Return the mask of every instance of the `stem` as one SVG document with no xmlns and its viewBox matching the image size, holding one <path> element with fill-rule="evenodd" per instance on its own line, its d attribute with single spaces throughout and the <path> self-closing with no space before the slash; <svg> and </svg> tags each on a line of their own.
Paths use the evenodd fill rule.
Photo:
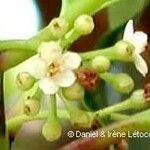
<svg viewBox="0 0 150 150">
<path fill-rule="evenodd" d="M 4 100 L 4 94 L 3 96 L 4 91 L 2 90 L 4 90 L 3 85 L 3 74 L 4 76 L 3 72 L 0 72 L 0 149 L 7 150 L 8 150 L 9 145 L 9 141 L 7 136 L 5 122 L 5 115 Z"/>
<path fill-rule="evenodd" d="M 55 95 L 51 95 L 50 98 L 50 107 L 49 114 L 50 118 L 53 117 L 57 117 L 57 110 L 56 97 Z"/>
<path fill-rule="evenodd" d="M 95 114 L 99 116 L 101 118 L 103 118 L 107 116 L 112 113 L 121 111 L 126 110 L 131 108 L 131 105 L 130 100 L 126 100 L 122 102 L 114 105 L 112 106 L 110 106 L 101 110 L 96 111 Z"/>
<path fill-rule="evenodd" d="M 0 70 L 1 72 L 6 70 L 20 63 L 30 57 L 34 55 L 35 53 L 36 55 L 36 50 L 40 43 L 39 42 L 35 42 L 31 40 L 15 40 L 13 41 L 0 41 Z"/>
<path fill-rule="evenodd" d="M 28 116 L 24 114 L 10 119 L 6 122 L 7 128 L 9 132 L 10 132 L 19 127 L 24 123 L 30 121 L 38 120 L 47 119 L 48 115 L 49 117 L 49 112 L 47 111 L 43 111 L 41 112 L 37 115 L 33 117 Z M 69 116 L 67 111 L 63 110 L 58 110 L 58 117 L 61 118 L 69 119 Z"/>
<path fill-rule="evenodd" d="M 6 131 L 5 124 L 5 116 L 4 101 L 4 94 L 3 96 L 4 90 L 3 92 L 4 88 L 3 90 L 3 83 L 4 85 L 3 80 L 3 73 L 0 73 L 0 137 L 3 136 L 1 137 L 5 137 L 6 132 L 4 131 Z"/>
<path fill-rule="evenodd" d="M 129 116 L 124 114 L 117 113 L 113 113 L 109 115 L 111 120 L 115 121 L 119 121 L 124 120 L 129 118 Z"/>
<path fill-rule="evenodd" d="M 80 53 L 80 55 L 84 61 L 93 59 L 95 57 L 99 55 L 105 56 L 109 59 L 114 59 L 115 55 L 114 57 L 114 52 L 113 51 L 114 47 L 110 47 L 108 48 L 107 48 L 96 50 L 91 51 L 82 53 Z"/>
<path fill-rule="evenodd" d="M 150 104 L 148 104 L 145 100 L 141 98 L 137 99 L 133 99 L 132 97 L 124 101 L 114 105 L 108 107 L 101 110 L 96 111 L 95 114 L 96 115 L 97 115 L 101 118 L 103 118 L 107 116 L 112 114 L 113 113 L 122 111 L 130 109 L 138 110 L 146 108 L 150 106 Z"/>
<path fill-rule="evenodd" d="M 63 48 L 67 48 L 75 41 L 82 35 L 79 33 L 73 28 L 69 33 L 67 33 L 65 37 L 63 37 L 65 38 L 61 40 L 60 43 L 61 44 Z"/>
<path fill-rule="evenodd" d="M 27 49 L 32 50 L 34 51 L 35 49 L 35 52 L 38 44 L 39 43 L 34 42 L 30 40 L 7 40 L 9 41 L 5 40 L 7 41 L 0 41 L 0 52 L 6 51 L 11 49 L 12 50 L 20 49 L 25 50 L 29 50 Z"/>
</svg>

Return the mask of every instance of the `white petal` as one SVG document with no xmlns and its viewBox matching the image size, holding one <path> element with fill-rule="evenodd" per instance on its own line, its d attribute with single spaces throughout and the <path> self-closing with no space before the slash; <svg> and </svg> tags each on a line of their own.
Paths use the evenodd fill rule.
<svg viewBox="0 0 150 150">
<path fill-rule="evenodd" d="M 46 74 L 47 73 L 47 69 L 48 69 L 46 64 L 45 61 L 44 62 L 41 58 L 37 58 L 32 61 L 31 62 L 28 66 L 28 72 L 36 78 L 39 79 L 43 78 Z"/>
<path fill-rule="evenodd" d="M 124 41 L 130 42 L 130 39 L 132 39 L 134 33 L 133 20 L 129 20 L 125 28 L 123 38 Z"/>
<path fill-rule="evenodd" d="M 137 69 L 141 74 L 145 77 L 148 72 L 148 67 L 145 61 L 145 60 L 142 58 L 143 57 L 138 54 L 136 54 L 135 61 L 134 62 Z"/>
<path fill-rule="evenodd" d="M 55 94 L 58 90 L 59 88 L 53 80 L 49 78 L 44 78 L 39 81 L 39 86 L 44 93 L 47 94 Z"/>
<path fill-rule="evenodd" d="M 136 32 L 134 33 L 133 44 L 134 44 L 136 48 L 136 52 L 139 53 L 143 52 L 144 51 L 146 46 L 148 42 L 148 37 L 146 33 L 142 32 Z"/>
<path fill-rule="evenodd" d="M 66 70 L 62 72 L 57 74 L 53 77 L 54 79 L 60 87 L 69 87 L 70 86 L 75 82 L 76 78 L 73 72 L 74 71 L 68 70 Z"/>
<path fill-rule="evenodd" d="M 62 50 L 62 49 L 58 43 L 56 42 L 50 41 L 52 42 L 42 42 L 42 44 L 38 47 L 38 51 L 40 55 L 41 58 L 45 60 L 48 64 L 50 64 L 56 59 L 61 56 Z"/>
<path fill-rule="evenodd" d="M 69 69 L 76 69 L 80 66 L 81 62 L 81 58 L 79 54 L 72 52 L 68 52 L 64 54 L 63 53 L 63 57 L 65 64 L 65 66 Z"/>
</svg>

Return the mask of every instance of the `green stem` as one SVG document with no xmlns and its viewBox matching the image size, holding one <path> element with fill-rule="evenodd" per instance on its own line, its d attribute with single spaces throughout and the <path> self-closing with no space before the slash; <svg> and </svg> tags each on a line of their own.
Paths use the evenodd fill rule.
<svg viewBox="0 0 150 150">
<path fill-rule="evenodd" d="M 4 94 L 3 83 L 4 85 L 3 80 L 3 73 L 0 72 L 0 137 L 5 137 L 6 132 L 4 131 L 6 131 L 5 126 L 5 116 L 4 101 L 4 97 L 3 92 Z"/>
<path fill-rule="evenodd" d="M 101 118 L 103 118 L 111 114 L 111 113 L 118 112 L 129 109 L 130 107 L 131 109 L 131 105 L 130 100 L 126 100 L 122 102 L 114 105 L 112 106 L 110 106 L 101 110 L 96 111 L 95 114 L 99 116 Z"/>
<path fill-rule="evenodd" d="M 7 40 L 9 41 L 5 40 L 7 41 L 0 41 L 0 52 L 6 51 L 11 49 L 12 50 L 20 49 L 25 50 L 29 50 L 27 49 L 35 51 L 37 47 L 38 43 L 34 42 L 31 40 Z"/>
<path fill-rule="evenodd" d="M 130 98 L 126 100 L 117 104 L 110 106 L 101 110 L 96 111 L 95 114 L 99 116 L 101 118 L 103 118 L 107 116 L 112 114 L 113 113 L 122 111 L 130 109 L 138 110 L 146 108 L 150 106 L 147 102 L 146 104 L 146 101 L 143 99 L 142 98 L 136 99 L 134 99 Z"/>
<path fill-rule="evenodd" d="M 74 31 L 74 27 L 70 32 L 66 34 L 64 38 L 60 41 L 60 43 L 63 48 L 67 48 L 75 41 L 82 35 L 80 34 L 75 30 Z"/>
<path fill-rule="evenodd" d="M 41 112 L 37 115 L 33 117 L 32 117 L 25 115 L 24 114 L 10 119 L 9 120 L 8 119 L 6 123 L 8 131 L 10 132 L 19 127 L 24 123 L 29 121 L 38 120 L 47 119 L 49 115 L 49 112 L 47 111 L 43 111 Z M 63 110 L 58 110 L 58 117 L 61 118 L 69 119 L 69 116 L 67 111 Z"/>
<path fill-rule="evenodd" d="M 108 59 L 113 61 L 116 60 L 127 62 L 133 62 L 134 60 L 134 53 L 135 47 L 131 44 L 128 42 L 126 42 L 122 40 L 120 41 L 118 41 L 114 46 L 103 49 L 92 51 L 87 52 L 83 53 L 80 54 L 83 60 L 90 60 L 99 55 L 101 55 L 107 57 Z"/>
<path fill-rule="evenodd" d="M 90 51 L 88 52 L 80 53 L 80 55 L 82 58 L 82 60 L 87 61 L 85 60 L 90 60 L 99 55 L 105 56 L 109 59 L 114 59 L 115 58 L 114 51 L 113 52 L 114 47 L 108 47 L 110 48 L 106 48 L 97 50 Z"/>
<path fill-rule="evenodd" d="M 0 71 L 4 71 L 18 64 L 35 54 L 36 54 L 37 47 L 38 47 L 40 43 L 38 42 L 34 42 L 31 40 L 15 40 L 13 41 L 0 41 Z"/>
<path fill-rule="evenodd" d="M 57 110 L 56 97 L 55 95 L 51 95 L 50 98 L 50 106 L 49 115 L 50 117 L 49 118 L 53 117 L 57 117 Z"/>
<path fill-rule="evenodd" d="M 115 121 L 119 121 L 124 120 L 129 118 L 129 116 L 124 114 L 116 113 L 111 113 L 109 116 L 111 120 Z"/>
</svg>

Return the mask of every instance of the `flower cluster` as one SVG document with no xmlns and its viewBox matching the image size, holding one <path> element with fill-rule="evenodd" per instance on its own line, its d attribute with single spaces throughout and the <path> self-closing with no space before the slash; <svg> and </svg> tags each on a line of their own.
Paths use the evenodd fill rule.
<svg viewBox="0 0 150 150">
<path fill-rule="evenodd" d="M 122 40 L 118 42 L 113 46 L 109 48 L 102 50 L 92 51 L 81 54 L 76 53 L 67 51 L 67 47 L 71 44 L 81 36 L 91 33 L 94 28 L 94 23 L 92 17 L 87 15 L 81 15 L 75 20 L 73 28 L 69 31 L 68 27 L 68 23 L 62 18 L 55 18 L 49 25 L 50 31 L 56 40 L 54 41 L 41 42 L 38 48 L 38 53 L 26 71 L 18 74 L 17 79 L 17 84 L 19 88 L 25 91 L 28 91 L 33 88 L 33 87 L 36 82 L 38 86 L 37 88 L 37 92 L 29 99 L 25 101 L 25 107 L 24 112 L 28 115 L 36 115 L 40 110 L 40 104 L 41 94 L 39 95 L 39 91 L 43 94 L 50 96 L 50 106 L 49 115 L 46 122 L 43 127 L 42 133 L 45 138 L 50 141 L 58 139 L 61 135 L 62 129 L 57 116 L 56 106 L 56 95 L 60 97 L 63 101 L 70 115 L 70 119 L 73 125 L 83 128 L 90 128 L 95 118 L 91 113 L 79 109 L 74 107 L 70 102 L 75 101 L 79 102 L 80 100 L 84 101 L 84 90 L 89 91 L 95 89 L 100 80 L 104 81 L 111 85 L 113 89 L 120 93 L 125 94 L 129 94 L 133 90 L 134 86 L 134 82 L 132 78 L 126 73 L 114 73 L 110 72 L 111 62 L 117 60 L 125 62 L 130 62 L 134 63 L 138 71 L 145 77 L 148 71 L 147 65 L 145 61 L 140 54 L 144 51 L 147 44 L 147 40 L 148 38 L 146 34 L 142 32 L 134 32 L 133 21 L 131 20 L 127 23 Z M 82 117 L 81 121 L 79 117 Z"/>
</svg>

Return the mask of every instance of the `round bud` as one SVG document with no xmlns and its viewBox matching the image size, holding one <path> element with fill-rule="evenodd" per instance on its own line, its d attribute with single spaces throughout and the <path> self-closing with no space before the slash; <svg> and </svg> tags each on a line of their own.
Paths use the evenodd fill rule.
<svg viewBox="0 0 150 150">
<path fill-rule="evenodd" d="M 80 16 L 75 20 L 74 25 L 74 29 L 79 33 L 83 35 L 89 34 L 93 31 L 94 27 L 94 25 L 93 18 L 91 16 L 87 15 L 82 15 Z"/>
<path fill-rule="evenodd" d="M 116 56 L 119 60 L 128 62 L 133 60 L 134 49 L 135 49 L 133 45 L 127 42 L 123 41 L 120 41 L 116 43 L 114 49 L 115 47 L 115 54 Z"/>
<path fill-rule="evenodd" d="M 56 18 L 52 20 L 49 25 L 51 34 L 55 37 L 58 38 L 60 38 L 65 35 L 65 34 L 68 30 L 69 23 L 68 25 L 68 23 L 65 19 L 61 18 Z"/>
<path fill-rule="evenodd" d="M 40 102 L 38 100 L 34 99 L 30 98 L 32 99 L 29 99 L 25 100 L 24 105 L 24 113 L 29 116 L 34 116 L 38 114 L 40 109 Z"/>
<path fill-rule="evenodd" d="M 92 66 L 96 71 L 104 73 L 102 72 L 104 72 L 108 71 L 110 67 L 110 62 L 108 58 L 104 56 L 96 56 L 92 61 Z"/>
<path fill-rule="evenodd" d="M 43 127 L 42 130 L 42 134 L 45 138 L 46 140 L 51 142 L 56 140 L 59 139 L 62 133 L 62 128 L 60 123 L 58 119 L 56 118 L 52 118 L 54 119 L 50 119 L 50 121 L 46 122 Z"/>
<path fill-rule="evenodd" d="M 140 99 L 144 99 L 144 90 L 143 89 L 139 89 L 139 90 L 134 91 L 130 97 L 132 99 L 136 100 Z"/>
<path fill-rule="evenodd" d="M 62 88 L 62 92 L 64 96 L 67 100 L 74 101 L 78 101 L 83 100 L 84 96 L 84 88 L 77 82 L 75 83 L 71 86 L 66 88 Z"/>
<path fill-rule="evenodd" d="M 16 78 L 16 83 L 19 89 L 24 90 L 22 91 L 26 91 L 32 88 L 35 82 L 35 78 L 32 76 L 27 72 L 22 72 L 18 74 Z"/>
<path fill-rule="evenodd" d="M 149 106 L 144 96 L 144 90 L 143 89 L 139 89 L 139 90 L 134 91 L 130 97 L 129 99 L 130 103 L 130 104 L 132 107 L 141 110 L 139 109 L 147 108 Z"/>
<path fill-rule="evenodd" d="M 89 129 L 90 129 L 93 124 L 94 116 L 95 115 L 92 115 L 85 111 L 77 109 L 76 109 L 70 113 L 70 117 L 71 123 L 74 127 L 74 128 L 82 130 Z"/>
<path fill-rule="evenodd" d="M 132 78 L 128 75 L 123 73 L 121 73 L 117 75 L 116 76 L 114 79 L 114 81 L 113 86 L 115 90 L 121 93 L 128 93 L 132 91 L 134 87 L 134 82 Z"/>
</svg>

